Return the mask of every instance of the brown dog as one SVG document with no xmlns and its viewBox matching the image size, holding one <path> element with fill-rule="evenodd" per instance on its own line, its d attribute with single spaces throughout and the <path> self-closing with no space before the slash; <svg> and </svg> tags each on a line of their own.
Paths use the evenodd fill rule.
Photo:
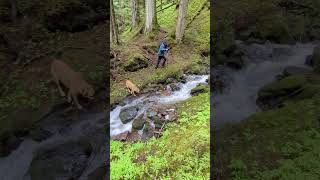
<svg viewBox="0 0 320 180">
<path fill-rule="evenodd" d="M 133 84 L 130 80 L 126 80 L 125 85 L 126 83 L 126 87 L 129 92 L 130 93 L 135 96 L 137 95 L 134 93 L 138 93 L 139 95 L 140 91 L 137 87 L 137 86 Z"/>
<path fill-rule="evenodd" d="M 61 82 L 67 89 L 68 87 L 68 102 L 71 102 L 72 98 L 78 109 L 82 109 L 82 107 L 79 103 L 77 97 L 79 94 L 87 98 L 92 99 L 94 94 L 94 90 L 91 85 L 87 83 L 80 72 L 76 72 L 73 70 L 66 64 L 62 61 L 58 60 L 53 60 L 51 64 L 51 73 L 58 87 L 59 93 L 60 91 L 61 96 L 65 96 L 65 94 L 62 90 L 60 84 Z"/>
</svg>

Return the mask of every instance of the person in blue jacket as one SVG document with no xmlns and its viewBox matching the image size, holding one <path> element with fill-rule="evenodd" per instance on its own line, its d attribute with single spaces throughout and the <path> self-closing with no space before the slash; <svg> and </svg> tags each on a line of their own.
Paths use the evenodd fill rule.
<svg viewBox="0 0 320 180">
<path fill-rule="evenodd" d="M 158 51 L 158 55 L 157 64 L 155 68 L 156 69 L 158 68 L 160 63 L 163 58 L 164 60 L 162 64 L 162 67 L 164 67 L 167 59 L 166 59 L 165 55 L 169 49 L 167 45 L 166 41 L 163 41 L 160 46 Z"/>
</svg>

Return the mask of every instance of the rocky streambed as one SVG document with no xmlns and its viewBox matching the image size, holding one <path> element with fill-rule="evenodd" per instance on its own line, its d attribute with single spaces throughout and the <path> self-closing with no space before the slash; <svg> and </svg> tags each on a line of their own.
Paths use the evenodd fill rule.
<svg viewBox="0 0 320 180">
<path fill-rule="evenodd" d="M 105 172 L 104 161 L 107 157 L 106 147 L 108 142 L 104 128 L 107 122 L 105 118 L 107 112 L 77 112 L 66 115 L 63 109 L 51 114 L 43 120 L 26 136 L 22 138 L 20 145 L 8 155 L 0 158 L 0 179 L 7 180 L 41 180 L 45 179 L 49 180 L 62 179 L 77 179 L 90 180 L 103 179 Z"/>
<path fill-rule="evenodd" d="M 175 107 L 175 103 L 185 100 L 198 93 L 208 91 L 208 75 L 191 75 L 186 77 L 184 82 L 174 82 L 167 85 L 166 86 L 163 91 L 159 91 L 151 93 L 144 94 L 136 98 L 126 99 L 123 104 L 115 107 L 110 113 L 110 134 L 113 140 L 116 140 L 134 142 L 140 140 L 144 141 L 154 136 L 160 136 L 164 128 L 165 124 L 177 120 L 178 115 Z"/>
</svg>

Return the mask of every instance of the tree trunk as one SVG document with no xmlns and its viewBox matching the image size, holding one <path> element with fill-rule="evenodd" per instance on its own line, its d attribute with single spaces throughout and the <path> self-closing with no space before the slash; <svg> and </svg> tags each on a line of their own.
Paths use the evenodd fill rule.
<svg viewBox="0 0 320 180">
<path fill-rule="evenodd" d="M 17 2 L 16 0 L 10 0 L 11 12 L 11 18 L 13 22 L 15 22 L 17 18 L 18 11 L 18 7 Z"/>
<path fill-rule="evenodd" d="M 156 8 L 155 0 L 147 0 L 145 1 L 146 3 L 146 8 L 145 6 L 146 10 L 146 14 L 145 27 L 145 32 L 146 34 L 152 32 L 157 26 Z"/>
<path fill-rule="evenodd" d="M 179 8 L 179 12 L 177 21 L 176 32 L 175 31 L 176 41 L 177 43 L 181 43 L 182 42 L 183 34 L 184 36 L 185 23 L 185 19 L 187 12 L 188 0 L 180 0 Z"/>
<path fill-rule="evenodd" d="M 120 2 L 121 12 L 120 10 L 121 14 L 121 18 L 120 16 L 121 24 L 121 30 L 123 31 L 125 28 L 125 5 L 124 0 L 121 0 Z"/>
<path fill-rule="evenodd" d="M 113 4 L 113 0 L 110 0 L 111 17 L 111 36 L 112 34 L 111 40 L 117 44 L 119 44 L 118 33 L 118 29 L 115 17 L 115 13 Z"/>
<path fill-rule="evenodd" d="M 132 26 L 133 28 L 137 27 L 137 26 L 139 23 L 139 8 L 138 10 L 139 5 L 138 0 L 131 0 L 132 4 Z"/>
</svg>

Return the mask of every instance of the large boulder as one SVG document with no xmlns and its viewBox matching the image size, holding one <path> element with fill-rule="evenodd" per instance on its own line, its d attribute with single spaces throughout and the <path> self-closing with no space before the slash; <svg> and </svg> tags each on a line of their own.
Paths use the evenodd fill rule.
<svg viewBox="0 0 320 180">
<path fill-rule="evenodd" d="M 314 63 L 313 64 L 313 60 L 312 55 L 308 55 L 306 58 L 306 59 L 304 64 L 308 66 L 311 66 L 312 67 Z"/>
<path fill-rule="evenodd" d="M 129 107 L 122 109 L 119 116 L 121 121 L 122 121 L 123 124 L 125 124 L 129 122 L 135 118 L 136 117 L 139 110 L 139 107 L 137 106 L 131 106 L 133 107 Z"/>
<path fill-rule="evenodd" d="M 312 58 L 314 70 L 315 72 L 320 73 L 320 45 L 319 45 L 315 47 L 313 51 L 313 55 Z"/>
<path fill-rule="evenodd" d="M 295 95 L 306 83 L 306 79 L 304 76 L 298 75 L 293 75 L 295 76 L 290 76 L 278 81 L 273 82 L 267 85 L 260 89 L 258 93 L 257 104 L 263 109 L 267 109 L 276 107 L 289 97 L 291 97 Z"/>
<path fill-rule="evenodd" d="M 128 59 L 126 63 L 124 65 L 124 70 L 127 71 L 132 72 L 137 71 L 144 68 L 148 67 L 149 63 L 147 59 L 141 54 L 140 53 L 136 53 L 132 55 L 128 58 Z"/>
<path fill-rule="evenodd" d="M 145 123 L 144 114 L 142 114 L 134 120 L 132 125 L 132 129 L 135 130 L 141 130 L 143 127 Z"/>
<path fill-rule="evenodd" d="M 208 92 L 209 90 L 209 88 L 207 84 L 200 84 L 198 85 L 194 88 L 191 90 L 191 95 L 194 96 L 199 95 L 197 94 Z"/>
<path fill-rule="evenodd" d="M 54 147 L 47 147 L 41 150 L 37 153 L 33 159 L 29 169 L 29 172 L 32 180 L 40 180 L 47 179 L 45 180 L 68 179 L 79 179 L 85 168 L 86 168 L 89 157 L 92 151 L 92 149 L 89 143 L 79 142 L 70 142 L 58 145 Z"/>
</svg>

